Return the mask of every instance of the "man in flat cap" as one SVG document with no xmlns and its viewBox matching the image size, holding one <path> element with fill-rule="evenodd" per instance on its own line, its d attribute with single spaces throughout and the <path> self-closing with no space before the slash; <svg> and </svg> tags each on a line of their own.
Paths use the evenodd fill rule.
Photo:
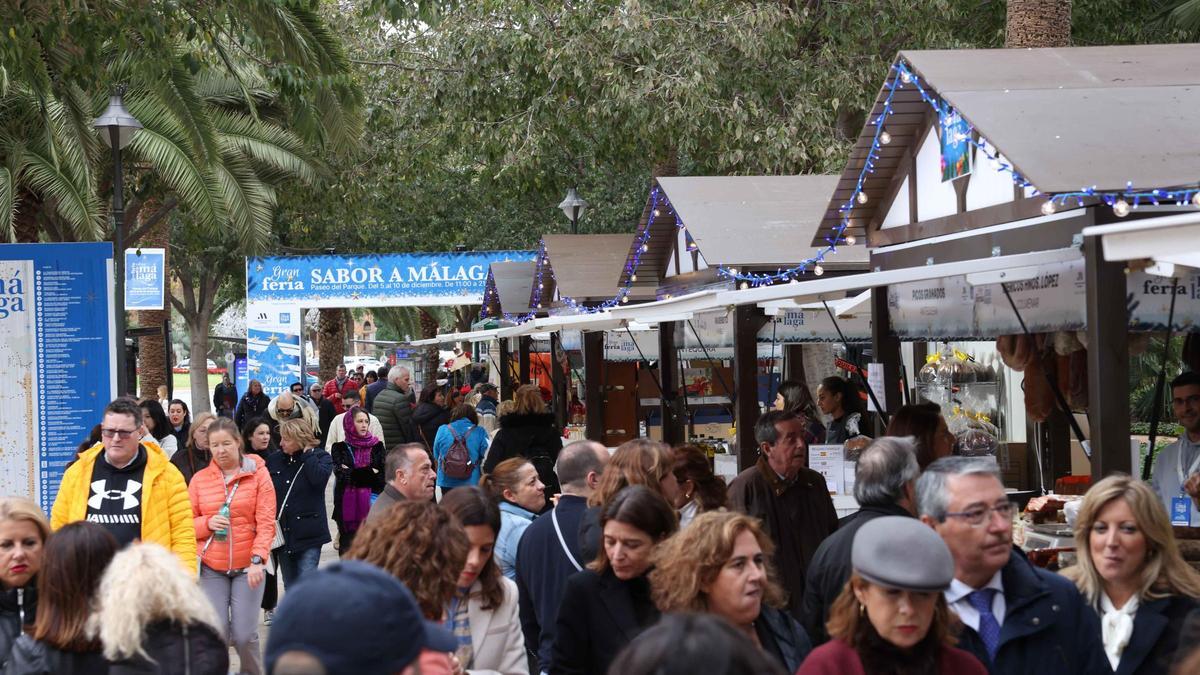
<svg viewBox="0 0 1200 675">
<path fill-rule="evenodd" d="M 1073 673 L 1083 675 L 1112 673 L 1102 645 L 1098 618 L 1068 579 L 1034 566 L 1011 544 L 1013 505 L 1006 495 L 994 459 L 950 456 L 932 462 L 916 484 L 919 517 L 942 537 L 954 558 L 955 576 L 944 596 L 964 625 L 957 646 L 974 654 L 993 675 L 1027 675 L 1038 672 Z"/>
</svg>

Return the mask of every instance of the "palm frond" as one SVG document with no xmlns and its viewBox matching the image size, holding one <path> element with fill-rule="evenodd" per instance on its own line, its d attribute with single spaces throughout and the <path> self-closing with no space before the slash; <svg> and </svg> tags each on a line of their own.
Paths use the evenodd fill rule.
<svg viewBox="0 0 1200 675">
<path fill-rule="evenodd" d="M 235 149 L 245 154 L 247 158 L 267 166 L 282 174 L 311 183 L 316 180 L 316 173 L 308 159 L 304 155 L 306 146 L 300 138 L 280 127 L 254 119 L 246 115 L 225 111 L 215 110 L 210 112 L 210 119 L 220 135 L 220 141 L 224 152 Z"/>
<path fill-rule="evenodd" d="M 268 241 L 276 202 L 274 192 L 257 177 L 247 161 L 236 153 L 227 153 L 213 169 L 225 200 L 229 221 L 244 250 L 253 253 L 260 251 Z"/>
<path fill-rule="evenodd" d="M 348 62 L 339 42 L 316 11 L 306 3 L 296 2 L 249 2 L 237 8 L 241 19 L 254 28 L 254 32 L 263 39 L 263 46 L 269 55 L 304 68 L 326 74 L 347 71 Z"/>
<path fill-rule="evenodd" d="M 6 241 L 13 241 L 15 237 L 15 219 L 17 204 L 17 179 L 13 172 L 7 167 L 0 167 L 0 235 Z"/>
<path fill-rule="evenodd" d="M 77 176 L 65 170 L 53 157 L 41 152 L 42 148 L 31 146 L 24 148 L 20 173 L 31 189 L 39 193 L 72 227 L 81 240 L 95 240 L 100 238 L 103 231 L 100 206 L 93 187 L 85 183 L 80 183 Z"/>
<path fill-rule="evenodd" d="M 171 111 L 181 127 L 186 133 L 200 164 L 206 164 L 213 160 L 219 152 L 215 134 L 205 115 L 204 101 L 195 88 L 192 76 L 183 63 L 178 60 L 170 66 L 167 76 L 150 84 L 148 93 L 156 98 L 158 103 Z"/>
<path fill-rule="evenodd" d="M 227 217 L 225 205 L 221 195 L 221 186 L 208 168 L 196 164 L 190 154 L 188 144 L 176 134 L 157 128 L 157 119 L 149 121 L 138 114 L 145 127 L 134 138 L 129 147 L 130 151 L 150 163 L 183 204 L 187 205 L 196 219 L 206 227 L 214 230 L 224 226 Z"/>
<path fill-rule="evenodd" d="M 1177 27 L 1186 31 L 1193 31 L 1200 30 L 1200 0 L 1183 0 L 1167 12 L 1169 22 Z"/>
</svg>

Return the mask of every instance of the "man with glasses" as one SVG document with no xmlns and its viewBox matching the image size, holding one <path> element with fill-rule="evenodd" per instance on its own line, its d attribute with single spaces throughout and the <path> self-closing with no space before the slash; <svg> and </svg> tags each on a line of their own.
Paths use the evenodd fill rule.
<svg viewBox="0 0 1200 675">
<path fill-rule="evenodd" d="M 1066 577 L 1034 567 L 1011 543 L 1014 505 L 1008 500 L 994 459 L 952 456 L 933 461 L 916 483 L 919 517 L 942 537 L 954 557 L 955 577 L 944 598 L 964 624 L 957 645 L 973 653 L 994 674 L 1026 675 L 1037 672 L 1092 674 L 1111 672 L 1100 637 L 1098 617 Z"/>
<path fill-rule="evenodd" d="M 267 420 L 274 446 L 279 447 L 280 439 L 279 426 L 282 421 L 289 419 L 303 419 L 308 425 L 314 435 L 320 435 L 320 430 L 316 412 L 313 408 L 300 402 L 298 396 L 294 395 L 289 391 L 285 391 L 269 403 L 267 410 L 268 416 Z"/>
<path fill-rule="evenodd" d="M 1185 431 L 1177 441 L 1165 447 L 1154 456 L 1152 468 L 1152 483 L 1164 505 L 1173 525 L 1200 527 L 1200 511 L 1197 507 L 1197 501 L 1200 497 L 1200 373 L 1190 371 L 1181 374 L 1171 382 L 1171 403 L 1173 414 Z"/>
<path fill-rule="evenodd" d="M 78 458 L 65 472 L 51 512 L 51 527 L 56 530 L 68 523 L 85 520 L 102 525 L 123 545 L 139 540 L 157 543 L 172 551 L 189 571 L 196 572 L 196 541 L 188 492 L 184 478 L 143 426 L 141 409 L 133 399 L 118 398 L 105 408 L 101 429 L 101 442 L 80 454 Z"/>
</svg>

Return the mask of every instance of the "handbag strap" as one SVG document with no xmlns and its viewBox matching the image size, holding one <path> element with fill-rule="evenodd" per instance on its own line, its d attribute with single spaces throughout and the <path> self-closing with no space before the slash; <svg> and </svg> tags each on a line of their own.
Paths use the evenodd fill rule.
<svg viewBox="0 0 1200 675">
<path fill-rule="evenodd" d="M 283 500 L 277 512 L 277 519 L 281 517 L 283 513 L 292 490 L 298 481 L 300 475 L 303 470 L 304 464 L 301 463 L 300 467 L 295 473 Z"/>
<path fill-rule="evenodd" d="M 557 518 L 557 508 L 551 510 L 551 518 L 558 540 L 563 551 L 566 555 L 568 559 L 578 572 L 584 570 L 570 550 L 566 542 Z"/>
<path fill-rule="evenodd" d="M 202 557 L 207 551 L 214 539 L 215 533 L 210 534 L 210 535 L 197 558 L 198 572 Z M 238 481 L 229 492 L 223 504 L 223 507 L 230 505 L 241 483 Z"/>
</svg>

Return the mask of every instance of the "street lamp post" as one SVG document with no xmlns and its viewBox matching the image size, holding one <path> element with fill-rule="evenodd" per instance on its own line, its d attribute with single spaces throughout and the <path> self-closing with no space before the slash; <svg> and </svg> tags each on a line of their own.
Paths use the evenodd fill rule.
<svg viewBox="0 0 1200 675">
<path fill-rule="evenodd" d="M 588 206 L 588 202 L 579 196 L 575 187 L 571 187 L 568 191 L 564 199 L 558 206 L 564 213 L 571 222 L 571 234 L 577 234 L 577 228 L 579 219 Z"/>
<path fill-rule="evenodd" d="M 127 392 L 126 354 L 125 347 L 126 322 L 124 303 L 124 288 L 123 175 L 121 151 L 133 138 L 142 125 L 123 105 L 124 86 L 119 86 L 114 89 L 108 108 L 93 122 L 103 142 L 111 148 L 113 164 L 113 182 L 112 215 L 114 230 L 115 321 L 117 344 L 116 357 L 117 381 L 117 396 L 124 396 Z"/>
</svg>

